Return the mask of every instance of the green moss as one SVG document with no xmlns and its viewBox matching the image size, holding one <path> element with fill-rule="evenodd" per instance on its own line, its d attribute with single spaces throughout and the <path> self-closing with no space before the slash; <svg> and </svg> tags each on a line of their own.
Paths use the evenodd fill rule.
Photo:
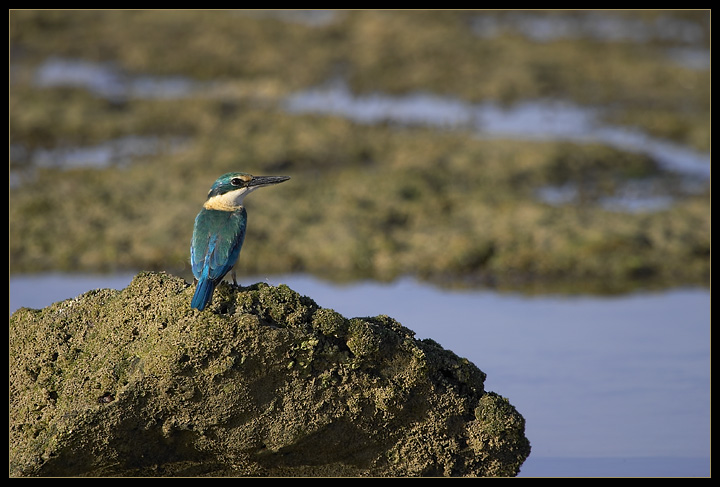
<svg viewBox="0 0 720 487">
<path fill-rule="evenodd" d="M 188 307 L 193 290 L 184 280 L 162 273 L 141 273 L 122 291 L 97 290 L 38 311 L 20 309 L 10 317 L 11 476 L 142 475 L 254 475 L 429 475 L 440 471 L 450 475 L 515 475 L 530 449 L 516 423 L 507 423 L 520 446 L 509 444 L 481 457 L 462 446 L 469 434 L 498 439 L 510 436 L 501 426 L 503 410 L 497 409 L 487 425 L 476 423 L 472 412 L 485 403 L 484 374 L 472 364 L 430 341 L 416 341 L 411 331 L 387 316 L 347 319 L 282 285 L 275 287 L 260 283 L 242 289 L 224 285 L 209 310 L 199 312 Z M 406 446 L 420 442 L 433 451 L 415 455 L 405 451 Z M 496 459 L 516 449 L 521 452 L 507 464 Z M 447 437 L 457 437 L 456 447 L 447 448 Z"/>
<path fill-rule="evenodd" d="M 314 313 L 312 323 L 314 328 L 326 336 L 347 336 L 348 320 L 334 310 L 330 309 L 321 308 Z"/>
<path fill-rule="evenodd" d="M 507 462 L 522 456 L 530 445 L 524 435 L 525 420 L 506 399 L 494 393 L 488 393 L 481 398 L 478 406 L 475 410 L 476 422 L 472 424 L 469 445 L 480 457 L 493 456 L 502 450 L 503 452 L 494 464 L 497 475 L 507 475 L 511 473 L 506 469 Z"/>
</svg>

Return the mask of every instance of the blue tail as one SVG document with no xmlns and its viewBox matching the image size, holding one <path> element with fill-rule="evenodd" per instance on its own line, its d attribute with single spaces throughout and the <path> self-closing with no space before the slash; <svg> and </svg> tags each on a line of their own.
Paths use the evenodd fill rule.
<svg viewBox="0 0 720 487">
<path fill-rule="evenodd" d="M 191 302 L 191 307 L 202 311 L 210 303 L 214 291 L 215 285 L 210 279 L 202 279 L 198 281 L 195 292 Z"/>
</svg>

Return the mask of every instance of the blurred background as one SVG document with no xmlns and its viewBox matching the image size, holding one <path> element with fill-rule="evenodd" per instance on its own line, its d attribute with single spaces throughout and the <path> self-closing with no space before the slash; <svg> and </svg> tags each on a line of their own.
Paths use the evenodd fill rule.
<svg viewBox="0 0 720 487">
<path fill-rule="evenodd" d="M 489 375 L 486 387 L 508 397 L 525 417 L 533 451 L 521 475 L 709 475 L 710 73 L 710 11 L 625 11 L 349 11 L 254 10 L 210 11 L 10 10 L 10 169 L 9 173 L 10 313 L 21 306 L 40 308 L 98 287 L 124 288 L 137 270 L 163 270 L 190 279 L 189 245 L 193 222 L 213 181 L 222 173 L 238 170 L 258 175 L 288 175 L 292 181 L 248 197 L 249 230 L 237 268 L 240 283 L 282 282 L 349 317 L 388 314 L 415 331 L 468 358 Z"/>
</svg>

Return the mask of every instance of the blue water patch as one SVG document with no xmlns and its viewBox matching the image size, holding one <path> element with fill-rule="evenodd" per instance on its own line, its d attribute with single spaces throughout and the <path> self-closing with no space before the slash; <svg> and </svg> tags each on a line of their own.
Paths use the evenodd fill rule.
<svg viewBox="0 0 720 487">
<path fill-rule="evenodd" d="M 60 87 L 64 86 L 85 88 L 90 92 L 102 97 L 110 99 L 121 99 L 130 97 L 141 98 L 178 98 L 192 95 L 198 91 L 207 88 L 208 84 L 197 82 L 183 76 L 152 76 L 142 75 L 136 76 L 130 75 L 111 62 L 93 62 L 77 59 L 71 59 L 52 57 L 41 64 L 35 73 L 34 84 L 39 87 Z"/>
<path fill-rule="evenodd" d="M 703 458 L 645 457 L 623 458 L 579 458 L 575 457 L 555 458 L 538 457 L 531 455 L 524 463 L 518 476 L 523 477 L 710 477 L 710 458 Z"/>
<path fill-rule="evenodd" d="M 673 42 L 685 44 L 700 44 L 706 39 L 702 26 L 695 22 L 665 15 L 659 15 L 653 18 L 643 18 L 631 17 L 617 13 L 592 11 L 559 12 L 540 14 L 530 11 L 510 11 L 503 13 L 491 12 L 478 14 L 472 18 L 471 25 L 472 31 L 477 35 L 484 38 L 494 38 L 506 34 L 520 35 L 536 42 L 547 42 L 566 39 L 588 39 L 607 42 L 623 42 L 646 43 L 656 41 Z"/>
<path fill-rule="evenodd" d="M 25 154 L 23 149 L 19 147 L 12 147 L 10 151 L 17 151 L 15 157 L 16 161 L 24 159 L 34 167 L 56 167 L 66 169 L 82 167 L 101 169 L 114 165 L 119 166 L 128 164 L 136 158 L 145 156 L 177 152 L 183 149 L 188 140 L 178 137 L 138 136 L 134 135 L 109 140 L 92 146 L 78 147 L 73 146 L 48 149 L 40 148 Z M 19 155 L 22 150 L 24 155 Z"/>
</svg>

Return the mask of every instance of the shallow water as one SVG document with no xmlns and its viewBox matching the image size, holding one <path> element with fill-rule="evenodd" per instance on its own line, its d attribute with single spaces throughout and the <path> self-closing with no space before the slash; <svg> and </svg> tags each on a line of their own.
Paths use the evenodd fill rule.
<svg viewBox="0 0 720 487">
<path fill-rule="evenodd" d="M 354 95 L 343 80 L 337 78 L 322 85 L 291 94 L 280 105 L 289 113 L 315 113 L 342 116 L 359 123 L 369 124 L 387 122 L 405 125 L 422 125 L 444 130 L 459 128 L 470 131 L 478 137 L 498 137 L 519 140 L 565 140 L 579 143 L 596 142 L 627 151 L 648 154 L 663 170 L 683 176 L 682 188 L 689 193 L 701 192 L 706 186 L 710 171 L 710 155 L 675 143 L 649 136 L 640 130 L 602 123 L 602 110 L 592 107 L 583 107 L 564 100 L 525 100 L 510 106 L 503 106 L 495 102 L 469 103 L 461 99 L 421 92 L 400 96 L 392 96 L 381 93 Z M 40 65 L 35 72 L 33 82 L 38 87 L 70 86 L 83 88 L 97 95 L 111 100 L 129 98 L 179 98 L 208 95 L 217 83 L 199 82 L 186 77 L 135 75 L 128 74 L 111 62 L 101 63 L 75 59 L 52 57 Z M 14 163 L 25 162 L 31 167 L 53 166 L 60 167 L 94 167 L 100 169 L 106 166 L 129 163 L 134 157 L 180 150 L 184 140 L 162 141 L 154 137 L 146 136 L 112 140 L 98 146 L 39 150 L 25 155 L 22 147 L 13 146 Z M 604 199 L 599 203 L 612 211 L 656 211 L 670 207 L 674 202 L 673 196 L 657 192 L 652 180 L 620 184 L 616 195 Z M 536 193 L 537 199 L 550 204 L 567 204 L 579 201 L 579 189 L 574 185 L 540 188 Z M 506 28 L 518 22 L 522 25 L 532 20 L 541 24 L 568 22 L 561 17 L 510 16 L 503 24 Z M 583 29 L 592 31 L 599 17 L 591 15 Z M 648 24 L 653 30 L 656 24 Z M 619 31 L 627 31 L 624 25 Z"/>
<path fill-rule="evenodd" d="M 424 93 L 394 96 L 379 93 L 360 95 L 353 94 L 343 80 L 333 80 L 323 85 L 291 94 L 281 104 L 288 113 L 315 113 L 342 116 L 359 123 L 389 122 L 406 125 L 420 125 L 443 129 L 461 128 L 472 132 L 478 137 L 498 137 L 519 140 L 564 140 L 581 143 L 598 142 L 620 149 L 650 155 L 663 170 L 681 175 L 683 180 L 678 188 L 687 193 L 701 192 L 706 187 L 710 172 L 710 156 L 675 143 L 651 137 L 639 130 L 605 124 L 601 120 L 602 111 L 596 108 L 579 106 L 564 100 L 537 100 L 523 101 L 508 107 L 491 102 L 473 104 L 457 98 Z M 37 87 L 69 86 L 80 87 L 108 99 L 137 98 L 181 98 L 206 94 L 213 84 L 197 82 L 185 77 L 130 75 L 111 62 L 100 63 L 52 57 L 41 64 L 35 72 L 34 82 Z M 105 167 L 130 163 L 136 157 L 181 150 L 185 141 L 178 138 L 167 140 L 145 136 L 116 139 L 96 146 L 37 150 L 28 154 L 19 146 L 11 146 L 14 163 L 25 163 L 24 170 L 30 167 Z M 614 196 L 604 198 L 599 203 L 607 209 L 615 211 L 658 211 L 672 206 L 675 198 L 661 190 L 659 194 L 652 179 L 622 183 Z M 536 196 L 545 203 L 560 205 L 580 201 L 579 187 L 571 184 L 559 187 L 551 186 L 537 189 Z M 17 186 L 18 176 L 11 173 L 11 179 Z"/>
<path fill-rule="evenodd" d="M 663 169 L 688 176 L 708 178 L 710 170 L 710 156 L 670 142 L 650 137 L 642 131 L 602 124 L 599 110 L 580 106 L 562 100 L 545 100 L 523 101 L 508 107 L 492 102 L 473 104 L 454 98 L 420 93 L 403 96 L 391 96 L 380 94 L 354 95 L 344 82 L 336 80 L 320 87 L 310 89 L 291 95 L 286 101 L 285 108 L 292 113 L 317 113 L 343 116 L 360 123 L 375 123 L 387 121 L 406 124 L 418 124 L 441 128 L 464 127 L 475 130 L 478 136 L 515 138 L 525 140 L 565 140 L 577 142 L 600 142 L 620 149 L 647 154 L 656 159 Z"/>
<path fill-rule="evenodd" d="M 285 283 L 298 292 L 313 298 L 320 306 L 332 308 L 347 317 L 387 314 L 416 332 L 417 338 L 431 338 L 459 355 L 468 358 L 487 374 L 486 389 L 507 397 L 526 419 L 526 434 L 532 445 L 532 453 L 521 471 L 526 476 L 710 476 L 710 293 L 704 289 L 684 289 L 610 297 L 576 296 L 546 296 L 534 297 L 485 291 L 446 291 L 406 278 L 390 284 L 362 283 L 340 286 L 303 275 L 261 277 L 245 277 L 238 280 L 246 284 L 261 281 L 274 285 Z M 58 274 L 42 276 L 18 276 L 10 279 L 10 312 L 20 306 L 41 307 L 98 287 L 124 288 L 133 276 L 67 276 Z"/>
<path fill-rule="evenodd" d="M 475 34 L 482 37 L 494 37 L 510 32 L 516 35 L 521 35 L 536 42 L 546 42 L 561 39 L 592 39 L 604 41 L 626 41 L 638 43 L 646 43 L 654 41 L 673 41 L 691 44 L 702 43 L 704 33 L 696 23 L 662 14 L 652 19 L 634 18 L 619 16 L 612 12 L 592 11 L 555 12 L 551 15 L 540 15 L 531 11 L 514 11 L 500 16 L 495 15 L 491 12 L 475 16 L 472 25 Z M 708 65 L 699 65 L 706 69 Z"/>
<path fill-rule="evenodd" d="M 492 102 L 474 104 L 455 98 L 424 93 L 396 96 L 382 94 L 354 95 L 342 80 L 333 80 L 324 85 L 291 94 L 282 104 L 289 113 L 318 113 L 340 115 L 360 123 L 375 123 L 387 121 L 405 124 L 426 125 L 438 128 L 464 127 L 474 129 L 479 136 L 504 137 L 521 139 L 566 140 L 581 142 L 598 142 L 629 151 L 646 153 L 655 158 L 664 169 L 685 175 L 706 179 L 710 175 L 710 155 L 666 141 L 651 137 L 641 131 L 601 123 L 598 109 L 583 107 L 561 100 L 541 100 L 523 101 L 509 107 Z M 80 60 L 50 58 L 37 69 L 34 81 L 38 87 L 69 86 L 82 87 L 100 96 L 108 98 L 179 98 L 193 96 L 206 91 L 210 85 L 182 77 L 142 76 L 129 76 L 112 63 L 94 63 Z"/>
<path fill-rule="evenodd" d="M 53 57 L 46 60 L 37 70 L 34 77 L 34 84 L 41 88 L 45 87 L 68 86 L 85 88 L 92 93 L 108 99 L 122 99 L 127 97 L 146 98 L 175 98 L 187 96 L 202 88 L 206 88 L 208 84 L 193 81 L 183 76 L 132 76 L 126 73 L 111 62 L 100 63 L 81 60 Z"/>
</svg>

